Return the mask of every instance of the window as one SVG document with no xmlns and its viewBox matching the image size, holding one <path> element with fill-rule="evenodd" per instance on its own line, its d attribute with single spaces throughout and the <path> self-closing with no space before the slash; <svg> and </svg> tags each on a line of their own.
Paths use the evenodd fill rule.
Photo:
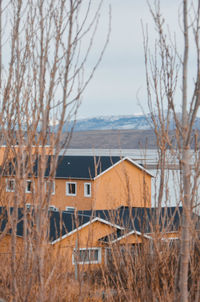
<svg viewBox="0 0 200 302">
<path fill-rule="evenodd" d="M 27 210 L 30 210 L 31 208 L 31 204 L 30 203 L 26 203 L 26 205 L 25 205 Z"/>
<path fill-rule="evenodd" d="M 53 205 L 52 205 L 48 207 L 48 210 L 51 211 L 58 211 L 58 209 Z"/>
<path fill-rule="evenodd" d="M 26 193 L 31 193 L 32 191 L 32 187 L 33 185 L 31 180 L 27 180 L 26 183 Z"/>
<path fill-rule="evenodd" d="M 72 263 L 75 264 L 76 262 L 80 264 L 94 264 L 101 263 L 101 248 L 81 248 L 83 249 L 79 249 L 76 253 L 76 251 L 75 249 L 72 258 Z"/>
<path fill-rule="evenodd" d="M 76 187 L 76 183 L 72 182 L 67 182 L 66 185 L 66 195 L 71 196 L 76 196 L 76 190 L 77 192 Z"/>
<path fill-rule="evenodd" d="M 74 207 L 67 206 L 65 209 L 65 211 L 71 212 L 75 212 L 76 208 Z"/>
<path fill-rule="evenodd" d="M 50 188 L 51 190 L 51 194 L 54 195 L 55 195 L 55 181 L 49 181 L 49 180 L 45 182 L 45 191 L 48 192 L 49 190 Z"/>
<path fill-rule="evenodd" d="M 15 180 L 13 179 L 7 179 L 6 182 L 6 192 L 15 192 Z"/>
<path fill-rule="evenodd" d="M 91 183 L 84 183 L 84 196 L 87 197 L 91 197 Z"/>
</svg>

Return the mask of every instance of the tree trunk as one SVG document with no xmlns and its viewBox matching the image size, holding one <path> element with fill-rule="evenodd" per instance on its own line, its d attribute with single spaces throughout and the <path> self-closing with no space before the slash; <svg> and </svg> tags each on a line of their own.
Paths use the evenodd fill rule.
<svg viewBox="0 0 200 302">
<path fill-rule="evenodd" d="M 182 222 L 181 237 L 181 252 L 180 283 L 180 302 L 188 302 L 188 270 L 189 260 L 190 250 L 189 252 L 190 244 L 190 234 L 189 230 L 190 216 L 190 209 L 191 211 L 190 202 L 190 179 L 191 175 L 190 166 L 190 150 L 189 143 L 187 144 L 188 119 L 187 108 L 187 88 L 188 66 L 188 52 L 189 48 L 188 39 L 188 21 L 187 0 L 183 0 L 183 13 L 184 35 L 184 47 L 183 70 L 183 74 L 182 83 L 183 87 L 182 98 L 182 141 L 181 145 L 182 149 L 182 174 L 183 196 L 182 200 L 183 208 Z"/>
</svg>

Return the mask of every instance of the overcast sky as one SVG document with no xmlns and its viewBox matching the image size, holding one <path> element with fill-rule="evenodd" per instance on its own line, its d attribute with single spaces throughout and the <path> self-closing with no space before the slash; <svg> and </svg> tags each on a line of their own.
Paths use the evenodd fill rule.
<svg viewBox="0 0 200 302">
<path fill-rule="evenodd" d="M 145 71 L 144 66 L 144 57 L 141 19 L 144 24 L 148 23 L 149 35 L 149 39 L 153 47 L 153 41 L 155 37 L 155 30 L 146 0 L 105 0 L 102 12 L 102 19 L 98 33 L 94 44 L 94 48 L 99 49 L 103 43 L 106 35 L 108 20 L 108 4 L 110 1 L 112 8 L 112 27 L 110 41 L 100 66 L 96 72 L 84 95 L 82 104 L 79 111 L 78 117 L 81 118 L 105 115 L 124 115 L 141 114 L 141 109 L 138 103 L 147 111 L 146 100 Z M 161 8 L 171 31 L 177 30 L 179 27 L 178 15 L 181 8 L 181 0 L 161 0 Z M 95 57 L 90 58 L 89 65 L 94 62 Z M 94 50 L 94 57 L 96 53 Z"/>
</svg>

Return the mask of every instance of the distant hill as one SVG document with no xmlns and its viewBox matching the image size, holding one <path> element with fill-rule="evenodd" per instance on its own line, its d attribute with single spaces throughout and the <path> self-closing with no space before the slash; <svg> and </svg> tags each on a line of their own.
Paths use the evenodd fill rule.
<svg viewBox="0 0 200 302">
<path fill-rule="evenodd" d="M 136 129 L 145 130 L 150 129 L 150 120 L 147 115 L 147 117 L 143 115 L 132 115 L 128 116 L 108 116 L 96 117 L 84 119 L 80 119 L 76 121 L 75 127 L 74 131 L 81 131 L 100 130 L 117 130 Z"/>
<path fill-rule="evenodd" d="M 156 149 L 157 147 L 156 137 L 152 129 L 151 124 L 150 117 L 142 115 L 133 115 L 129 116 L 112 116 L 96 117 L 85 119 L 77 120 L 75 126 L 69 148 L 88 148 L 127 149 L 136 149 L 141 148 Z M 170 134 L 172 142 L 174 141 L 173 137 L 175 136 L 175 127 L 172 119 L 170 122 Z M 194 129 L 200 129 L 200 118 L 197 118 L 195 122 Z M 67 124 L 65 129 L 70 129 L 69 123 L 67 128 Z M 64 132 L 63 135 L 64 137 L 66 132 Z M 54 126 L 54 132 L 56 129 Z"/>
<path fill-rule="evenodd" d="M 98 130 L 94 131 L 77 131 L 73 133 L 72 138 L 69 145 L 70 148 L 83 149 L 89 149 L 87 148 L 94 149 L 139 149 L 143 148 L 154 149 L 156 148 L 156 138 L 154 132 L 150 130 Z"/>
<path fill-rule="evenodd" d="M 145 115 L 136 115 L 114 116 L 105 116 L 95 117 L 83 119 L 79 119 L 76 121 L 74 131 L 78 131 L 105 130 L 148 130 L 152 129 L 152 122 L 149 114 Z M 194 125 L 194 129 L 200 129 L 200 118 L 198 117 L 195 121 Z M 171 119 L 170 122 L 170 130 L 174 130 L 175 128 L 175 124 L 173 119 Z M 72 124 L 73 123 L 67 123 L 65 128 L 64 126 L 64 128 L 69 130 Z M 177 117 L 181 119 L 181 114 L 179 113 L 178 112 Z M 54 126 L 54 130 L 56 130 L 56 126 Z"/>
<path fill-rule="evenodd" d="M 89 131 L 79 131 L 73 132 L 70 142 L 68 147 L 73 149 L 157 149 L 157 141 L 156 136 L 153 130 L 94 130 Z M 169 134 L 171 139 L 172 144 L 174 145 L 176 132 L 171 130 Z M 193 139 L 192 142 L 191 147 L 194 148 L 195 141 Z M 198 136 L 198 144 L 200 144 L 200 136 Z"/>
</svg>

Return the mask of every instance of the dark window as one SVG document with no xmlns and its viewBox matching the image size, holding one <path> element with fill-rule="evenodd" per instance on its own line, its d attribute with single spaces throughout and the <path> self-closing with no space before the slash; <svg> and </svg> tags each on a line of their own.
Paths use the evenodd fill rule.
<svg viewBox="0 0 200 302">
<path fill-rule="evenodd" d="M 26 182 L 26 193 L 31 193 L 32 191 L 32 181 L 28 180 Z"/>
<path fill-rule="evenodd" d="M 76 195 L 76 183 L 68 182 L 66 184 L 66 195 Z"/>
<path fill-rule="evenodd" d="M 91 184 L 89 183 L 85 183 L 84 186 L 84 196 L 89 197 L 91 196 Z"/>
</svg>

